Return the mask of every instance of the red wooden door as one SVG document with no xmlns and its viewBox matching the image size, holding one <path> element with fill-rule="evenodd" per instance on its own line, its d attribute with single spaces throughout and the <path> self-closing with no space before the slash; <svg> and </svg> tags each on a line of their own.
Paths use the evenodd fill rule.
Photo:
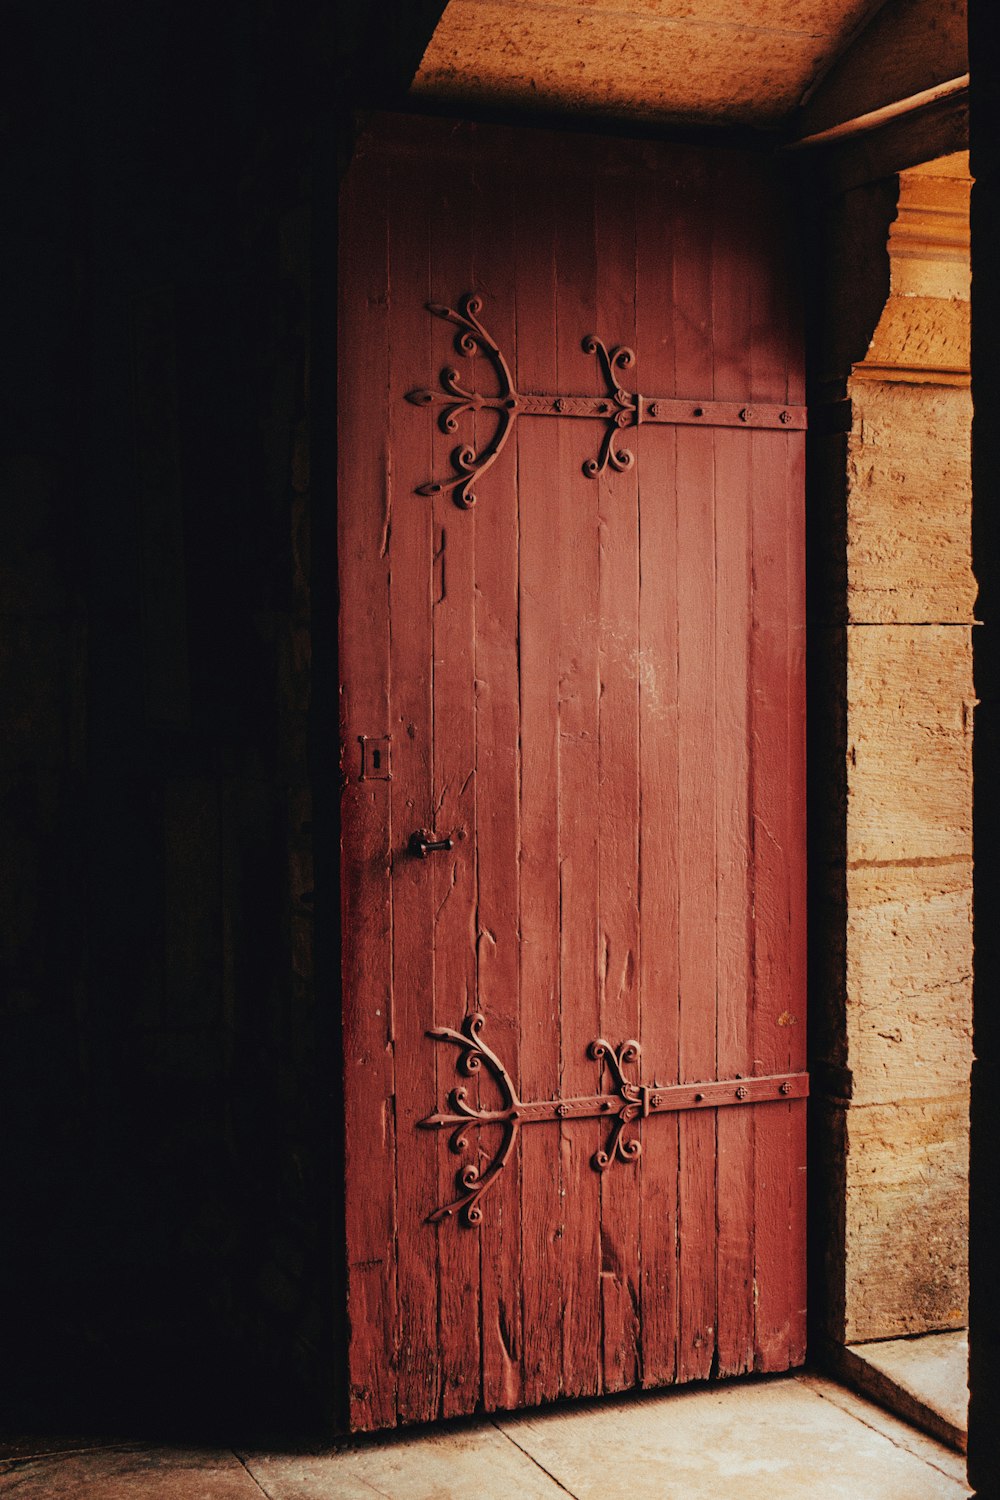
<svg viewBox="0 0 1000 1500">
<path fill-rule="evenodd" d="M 343 795 L 344 1032 L 351 1415 L 357 1428 L 797 1364 L 803 1358 L 805 1285 L 804 691 L 802 350 L 776 168 L 761 156 L 428 121 L 374 120 L 359 143 L 343 199 L 340 547 Z"/>
</svg>

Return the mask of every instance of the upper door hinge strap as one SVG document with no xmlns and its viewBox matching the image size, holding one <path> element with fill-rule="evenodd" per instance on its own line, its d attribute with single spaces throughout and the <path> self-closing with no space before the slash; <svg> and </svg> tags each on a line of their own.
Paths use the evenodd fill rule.
<svg viewBox="0 0 1000 1500">
<path fill-rule="evenodd" d="M 522 416 L 573 417 L 603 421 L 605 430 L 597 456 L 585 460 L 583 474 L 593 479 L 609 468 L 621 472 L 631 467 L 635 455 L 617 441 L 623 431 L 646 424 L 682 425 L 799 431 L 807 426 L 807 407 L 790 403 L 707 400 L 645 395 L 627 390 L 621 383 L 622 372 L 636 361 L 632 350 L 622 345 L 611 349 L 592 334 L 582 340 L 583 352 L 596 356 L 606 392 L 591 397 L 517 392 L 506 358 L 479 318 L 484 299 L 477 292 L 464 295 L 457 310 L 434 302 L 426 305 L 432 314 L 455 325 L 455 350 L 464 358 L 482 353 L 493 368 L 498 391 L 486 395 L 462 386 L 458 370 L 450 365 L 441 370 L 439 388 L 417 388 L 406 393 L 406 399 L 416 405 L 441 407 L 437 423 L 444 434 L 457 435 L 460 418 L 484 410 L 496 414 L 495 431 L 481 450 L 472 441 L 460 442 L 451 455 L 454 473 L 447 479 L 420 484 L 415 493 L 428 496 L 451 492 L 458 507 L 470 508 L 477 499 L 470 486 L 496 462 L 517 420 Z"/>
</svg>

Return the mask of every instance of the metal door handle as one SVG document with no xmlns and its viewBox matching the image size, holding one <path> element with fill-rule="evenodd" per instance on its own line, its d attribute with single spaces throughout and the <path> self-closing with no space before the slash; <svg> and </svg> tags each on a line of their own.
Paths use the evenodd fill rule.
<svg viewBox="0 0 1000 1500">
<path fill-rule="evenodd" d="M 411 836 L 409 842 L 409 850 L 411 854 L 422 859 L 426 858 L 429 853 L 450 851 L 454 845 L 453 839 L 450 835 L 440 839 L 436 839 L 433 834 L 425 830 L 417 830 Z"/>
</svg>

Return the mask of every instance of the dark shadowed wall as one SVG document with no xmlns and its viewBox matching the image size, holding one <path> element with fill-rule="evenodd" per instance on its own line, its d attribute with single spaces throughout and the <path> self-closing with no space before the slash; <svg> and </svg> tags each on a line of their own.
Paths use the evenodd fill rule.
<svg viewBox="0 0 1000 1500">
<path fill-rule="evenodd" d="M 309 61 L 321 50 L 310 8 L 262 3 L 54 5 L 41 2 L 7 9 L 2 122 L 9 183 L 0 200 L 7 292 L 2 346 L 12 405 L 2 447 L 3 698 L 10 728 L 0 747 L 6 885 L 0 941 L 5 1184 L 0 1307 L 8 1413 L 24 1420 L 172 1425 L 330 1420 L 330 1066 L 313 981 L 309 755 L 310 665 L 308 392 L 311 162 Z"/>
</svg>

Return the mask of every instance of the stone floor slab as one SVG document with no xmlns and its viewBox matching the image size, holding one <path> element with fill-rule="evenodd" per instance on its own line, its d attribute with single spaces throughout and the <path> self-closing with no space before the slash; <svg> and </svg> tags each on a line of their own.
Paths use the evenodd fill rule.
<svg viewBox="0 0 1000 1500">
<path fill-rule="evenodd" d="M 500 1427 L 578 1500 L 633 1500 L 636 1495 L 656 1496 L 658 1500 L 718 1500 L 729 1495 L 745 1500 L 902 1500 L 960 1500 L 971 1493 L 963 1480 L 927 1459 L 929 1453 L 951 1457 L 935 1443 L 921 1456 L 902 1444 L 884 1424 L 878 1430 L 823 1396 L 825 1382 L 791 1377 L 649 1396 L 578 1410 L 524 1415 L 500 1421 Z"/>
<path fill-rule="evenodd" d="M 821 1376 L 798 1374 L 583 1403 L 571 1407 L 359 1439 L 328 1451 L 236 1453 L 117 1445 L 84 1451 L 39 1453 L 36 1439 L 9 1446 L 0 1461 L 0 1500 L 262 1500 L 510 1500 L 693 1500 L 965 1500 L 969 1493 L 961 1457 L 864 1398 Z"/>
<path fill-rule="evenodd" d="M 939 1469 L 960 1484 L 965 1484 L 967 1468 L 965 1456 L 946 1446 L 904 1420 L 900 1420 L 883 1407 L 873 1403 L 849 1388 L 824 1377 L 808 1375 L 800 1372 L 797 1378 L 822 1397 L 836 1405 L 855 1419 L 886 1437 L 896 1446 L 904 1449 L 933 1467 Z"/>
<path fill-rule="evenodd" d="M 329 1453 L 305 1457 L 258 1454 L 243 1455 L 248 1468 L 270 1500 L 441 1500 L 566 1500 L 563 1491 L 536 1464 L 490 1423 L 363 1443 Z"/>
<path fill-rule="evenodd" d="M 11 1459 L 0 1462 L 0 1496 L 14 1500 L 261 1500 L 260 1490 L 233 1452 L 153 1448 L 126 1448 L 85 1451 L 24 1459 Z"/>
<path fill-rule="evenodd" d="M 125 1441 L 115 1436 L 102 1438 L 89 1435 L 46 1434 L 39 1436 L 26 1433 L 21 1433 L 6 1437 L 0 1437 L 0 1464 L 8 1460 L 65 1454 L 107 1448 L 123 1449 L 141 1447 L 138 1443 Z"/>
</svg>

